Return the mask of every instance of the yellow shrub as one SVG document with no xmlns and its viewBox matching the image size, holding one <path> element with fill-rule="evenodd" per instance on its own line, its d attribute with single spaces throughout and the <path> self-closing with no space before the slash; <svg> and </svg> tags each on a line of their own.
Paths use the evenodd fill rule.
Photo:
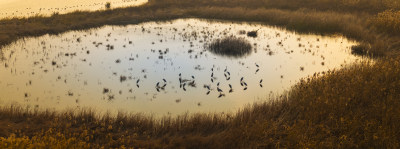
<svg viewBox="0 0 400 149">
<path fill-rule="evenodd" d="M 47 133 L 44 135 L 37 135 L 31 138 L 30 138 L 26 136 L 18 137 L 14 134 L 11 135 L 7 138 L 1 137 L 0 140 L 0 148 L 20 149 L 39 148 L 90 148 L 90 145 L 85 142 L 79 141 L 74 137 L 68 138 L 63 134 L 58 133 L 54 133 L 56 134 L 49 132 L 51 133 Z"/>
</svg>

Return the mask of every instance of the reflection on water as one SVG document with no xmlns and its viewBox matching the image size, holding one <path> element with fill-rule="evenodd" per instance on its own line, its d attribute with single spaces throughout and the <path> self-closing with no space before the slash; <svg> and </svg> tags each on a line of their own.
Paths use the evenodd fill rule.
<svg viewBox="0 0 400 149">
<path fill-rule="evenodd" d="M 262 25 L 240 24 L 229 22 L 209 22 L 196 19 L 181 19 L 170 22 L 156 23 L 152 22 L 123 27 L 109 26 L 80 32 L 74 31 L 59 35 L 48 35 L 36 38 L 29 38 L 20 40 L 4 48 L 4 55 L 6 59 L 0 63 L 0 105 L 20 104 L 35 108 L 49 108 L 57 110 L 68 108 L 76 108 L 89 107 L 99 110 L 152 113 L 158 115 L 173 114 L 180 114 L 186 112 L 233 112 L 246 105 L 258 101 L 265 101 L 272 95 L 281 93 L 302 78 L 317 72 L 326 71 L 355 61 L 359 58 L 350 54 L 349 47 L 356 44 L 341 37 L 326 37 L 314 35 L 301 35 L 283 30 Z M 217 39 L 232 36 L 247 39 L 252 45 L 252 53 L 244 57 L 238 58 L 231 58 L 212 54 L 207 50 L 206 45 Z M 258 30 L 258 36 L 254 38 L 240 33 L 241 30 Z"/>
<path fill-rule="evenodd" d="M 135 5 L 139 5 L 147 2 L 147 0 L 0 0 L 0 18 L 11 17 L 25 17 L 38 15 L 50 15 L 54 13 L 65 13 L 72 12 L 78 10 L 91 10 L 89 11 L 104 10 L 105 8 L 105 4 L 110 1 L 112 8 L 123 7 Z"/>
</svg>

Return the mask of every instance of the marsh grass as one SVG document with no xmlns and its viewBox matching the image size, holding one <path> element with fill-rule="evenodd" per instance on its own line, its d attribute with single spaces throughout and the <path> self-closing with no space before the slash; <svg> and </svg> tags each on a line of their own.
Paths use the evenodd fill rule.
<svg viewBox="0 0 400 149">
<path fill-rule="evenodd" d="M 111 9 L 111 3 L 109 2 L 108 1 L 105 5 L 106 10 L 107 9 Z"/>
<path fill-rule="evenodd" d="M 375 16 L 370 19 L 370 20 L 374 25 L 378 27 L 379 30 L 386 32 L 390 34 L 395 34 L 399 35 L 400 33 L 400 11 L 388 10 L 385 11 L 380 13 L 379 13 Z"/>
<path fill-rule="evenodd" d="M 234 36 L 230 36 L 222 39 L 217 39 L 213 41 L 209 46 L 208 44 L 208 49 L 213 53 L 220 55 L 231 57 L 242 57 L 247 55 L 251 53 L 252 51 L 252 47 L 249 41 L 244 38 L 239 38 Z"/>
<path fill-rule="evenodd" d="M 367 55 L 368 53 L 368 49 L 369 51 L 370 47 L 368 44 L 363 43 L 361 44 L 352 46 L 351 49 L 351 53 L 355 55 Z"/>
<path fill-rule="evenodd" d="M 380 12 L 389 9 L 400 10 L 400 3 L 396 0 L 348 0 L 344 1 L 334 0 L 312 0 L 314 1 L 306 0 L 212 0 L 214 1 L 196 0 L 185 1 L 175 0 L 151 0 L 150 3 L 153 4 L 158 4 L 162 7 L 173 5 L 175 5 L 182 8 L 187 7 L 194 7 L 193 3 L 197 6 L 216 7 L 235 7 L 239 6 L 241 7 L 250 9 L 259 8 L 271 9 L 272 8 L 286 10 L 296 10 L 304 8 L 309 9 L 321 11 L 336 11 L 340 12 L 363 13 L 367 13 L 372 14 Z"/>
<path fill-rule="evenodd" d="M 249 31 L 248 33 L 247 31 L 247 36 L 250 37 L 256 38 L 258 35 L 257 31 Z"/>
</svg>

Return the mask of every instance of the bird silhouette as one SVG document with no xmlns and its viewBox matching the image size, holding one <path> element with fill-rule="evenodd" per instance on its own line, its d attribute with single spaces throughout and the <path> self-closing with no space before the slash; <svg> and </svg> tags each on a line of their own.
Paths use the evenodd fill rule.
<svg viewBox="0 0 400 149">
<path fill-rule="evenodd" d="M 226 95 L 221 93 L 219 93 L 221 94 L 217 97 L 220 98 Z"/>
<path fill-rule="evenodd" d="M 136 82 L 136 85 L 139 89 L 139 84 L 140 80 L 139 78 Z"/>
</svg>

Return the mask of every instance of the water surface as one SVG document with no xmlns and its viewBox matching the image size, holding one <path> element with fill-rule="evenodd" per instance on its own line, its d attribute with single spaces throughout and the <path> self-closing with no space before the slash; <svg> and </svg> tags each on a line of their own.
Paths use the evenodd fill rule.
<svg viewBox="0 0 400 149">
<path fill-rule="evenodd" d="M 302 78 L 315 73 L 325 71 L 355 62 L 361 58 L 350 55 L 350 46 L 357 44 L 342 37 L 330 37 L 299 34 L 276 28 L 257 24 L 243 24 L 231 22 L 212 22 L 196 19 L 180 19 L 168 22 L 152 22 L 122 27 L 109 26 L 83 31 L 73 31 L 58 35 L 47 35 L 35 38 L 25 38 L 3 48 L 5 60 L 0 63 L 0 105 L 17 104 L 38 109 L 52 109 L 56 110 L 90 108 L 102 111 L 107 111 L 141 112 L 158 116 L 170 114 L 174 115 L 189 112 L 234 112 L 248 104 L 256 102 L 269 100 L 269 97 L 283 93 Z M 207 46 L 211 41 L 229 36 L 233 36 L 246 39 L 252 46 L 252 52 L 248 55 L 238 58 L 219 55 L 215 55 L 207 50 Z M 254 38 L 242 33 L 257 30 L 258 36 Z"/>
</svg>

